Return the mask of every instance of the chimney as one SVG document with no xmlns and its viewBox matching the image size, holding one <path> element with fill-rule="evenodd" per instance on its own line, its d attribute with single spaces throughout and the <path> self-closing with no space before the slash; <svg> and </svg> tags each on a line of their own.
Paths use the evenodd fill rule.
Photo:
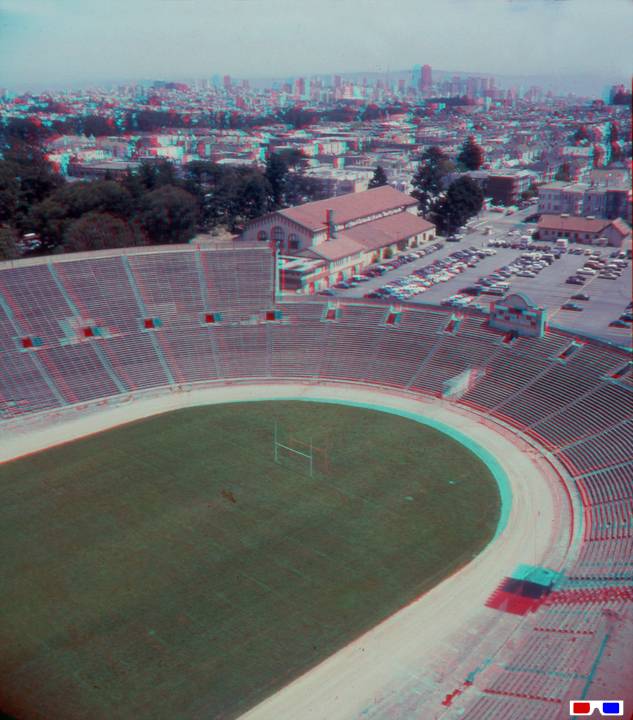
<svg viewBox="0 0 633 720">
<path fill-rule="evenodd" d="M 333 209 L 327 209 L 326 212 L 327 239 L 328 240 L 336 239 L 337 235 L 336 236 L 335 217 Z"/>
</svg>

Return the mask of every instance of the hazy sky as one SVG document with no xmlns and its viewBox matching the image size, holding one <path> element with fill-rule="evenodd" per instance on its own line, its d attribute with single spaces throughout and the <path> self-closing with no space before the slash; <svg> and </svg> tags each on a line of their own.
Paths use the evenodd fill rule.
<svg viewBox="0 0 633 720">
<path fill-rule="evenodd" d="M 184 79 L 228 73 L 236 77 L 268 77 L 340 72 L 396 70 L 427 63 L 438 69 L 518 75 L 587 75 L 624 81 L 632 74 L 633 2 L 625 0 L 0 0 L 0 85 L 9 88 L 132 79 Z"/>
</svg>

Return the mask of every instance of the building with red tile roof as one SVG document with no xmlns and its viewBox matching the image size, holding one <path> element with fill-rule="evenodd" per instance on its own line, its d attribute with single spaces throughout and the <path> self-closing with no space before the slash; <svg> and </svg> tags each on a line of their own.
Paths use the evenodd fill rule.
<svg viewBox="0 0 633 720">
<path fill-rule="evenodd" d="M 620 218 L 613 220 L 589 217 L 576 216 L 564 214 L 559 215 L 543 214 L 538 221 L 539 239 L 549 241 L 564 237 L 573 243 L 601 244 L 620 247 L 631 237 L 631 228 Z M 605 238 L 605 242 L 600 242 L 600 238 Z"/>
<path fill-rule="evenodd" d="M 312 292 L 359 273 L 369 265 L 394 252 L 429 243 L 435 236 L 435 226 L 417 215 L 417 200 L 387 185 L 378 188 L 308 203 L 270 213 L 254 220 L 244 230 L 241 238 L 247 241 L 271 242 L 278 247 L 282 255 L 322 260 L 324 264 L 317 277 L 306 277 L 301 289 Z"/>
</svg>

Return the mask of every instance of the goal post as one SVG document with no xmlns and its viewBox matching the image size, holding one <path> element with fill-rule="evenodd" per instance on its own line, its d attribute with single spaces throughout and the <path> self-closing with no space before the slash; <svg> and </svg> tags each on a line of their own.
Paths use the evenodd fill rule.
<svg viewBox="0 0 633 720">
<path fill-rule="evenodd" d="M 314 478 L 315 474 L 328 474 L 329 470 L 328 454 L 325 449 L 314 446 L 312 436 L 308 441 L 302 440 L 287 434 L 279 424 L 275 421 L 273 433 L 273 458 L 275 463 L 306 473 L 310 478 Z"/>
</svg>

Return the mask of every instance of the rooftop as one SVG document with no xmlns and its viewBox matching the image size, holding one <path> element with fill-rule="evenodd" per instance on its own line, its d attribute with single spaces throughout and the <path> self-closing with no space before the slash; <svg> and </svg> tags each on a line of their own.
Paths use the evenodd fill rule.
<svg viewBox="0 0 633 720">
<path fill-rule="evenodd" d="M 600 218 L 591 218 L 576 216 L 572 216 L 564 217 L 560 215 L 543 214 L 538 222 L 538 227 L 541 228 L 575 232 L 600 232 L 610 226 L 614 227 L 619 233 L 625 236 L 631 232 L 630 228 L 622 219 L 612 220 Z"/>
<path fill-rule="evenodd" d="M 282 215 L 299 224 L 314 231 L 322 229 L 325 225 L 327 210 L 333 210 L 335 224 L 339 225 L 368 216 L 375 215 L 382 212 L 416 205 L 417 201 L 409 195 L 398 191 L 388 185 L 357 193 L 351 193 L 328 199 L 312 202 L 278 211 Z"/>
<path fill-rule="evenodd" d="M 423 218 L 407 212 L 403 212 L 358 225 L 344 231 L 344 235 L 362 244 L 366 250 L 373 250 L 403 240 L 432 229 L 434 225 Z"/>
</svg>

